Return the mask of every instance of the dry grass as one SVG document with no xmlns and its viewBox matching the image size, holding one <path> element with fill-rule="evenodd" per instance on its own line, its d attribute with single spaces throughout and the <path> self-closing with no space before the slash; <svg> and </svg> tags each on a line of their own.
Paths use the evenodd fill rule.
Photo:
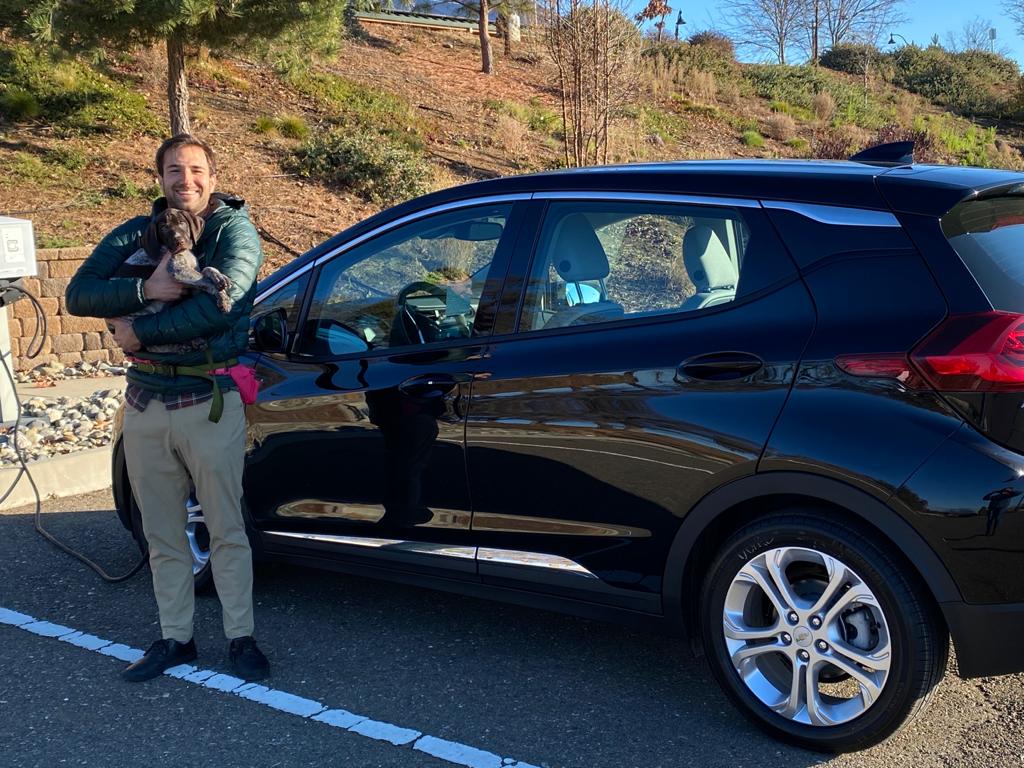
<svg viewBox="0 0 1024 768">
<path fill-rule="evenodd" d="M 794 138 L 796 134 L 796 123 L 792 117 L 783 113 L 776 113 L 769 117 L 765 122 L 763 128 L 764 134 L 777 141 L 784 142 Z"/>
</svg>

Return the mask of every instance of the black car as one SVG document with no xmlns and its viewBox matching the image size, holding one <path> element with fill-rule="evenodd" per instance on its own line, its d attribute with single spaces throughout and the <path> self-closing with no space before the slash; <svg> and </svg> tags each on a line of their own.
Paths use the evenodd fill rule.
<svg viewBox="0 0 1024 768">
<path fill-rule="evenodd" d="M 249 409 L 244 511 L 259 556 L 672 630 L 689 638 L 739 708 L 780 737 L 820 750 L 853 750 L 879 742 L 916 713 L 945 672 L 951 635 L 962 676 L 1024 671 L 1024 197 L 1024 174 L 885 161 L 881 148 L 847 162 L 712 161 L 597 168 L 497 179 L 434 193 L 386 211 L 335 236 L 259 283 L 250 354 L 263 388 Z M 141 539 L 121 444 L 115 443 L 113 478 L 119 515 Z M 199 583 L 209 578 L 200 505 L 192 499 L 189 522 Z"/>
</svg>

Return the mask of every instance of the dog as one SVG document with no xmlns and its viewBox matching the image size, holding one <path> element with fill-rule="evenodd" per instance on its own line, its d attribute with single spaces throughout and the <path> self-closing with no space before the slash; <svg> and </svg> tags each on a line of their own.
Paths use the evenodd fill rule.
<svg viewBox="0 0 1024 768">
<path fill-rule="evenodd" d="M 230 279 L 214 267 L 207 266 L 200 271 L 193 250 L 202 233 L 205 222 L 201 217 L 180 209 L 167 208 L 152 218 L 142 238 L 142 246 L 130 256 L 114 274 L 114 278 L 150 278 L 166 253 L 172 254 L 167 264 L 168 271 L 175 280 L 190 287 L 213 295 L 219 310 L 227 314 L 231 308 L 231 300 L 227 292 L 232 284 Z M 195 339 L 187 342 L 149 347 L 151 352 L 182 352 L 202 349 L 207 345 L 204 339 Z M 152 300 L 139 312 L 128 315 L 127 319 L 158 312 L 166 306 L 166 302 Z"/>
</svg>

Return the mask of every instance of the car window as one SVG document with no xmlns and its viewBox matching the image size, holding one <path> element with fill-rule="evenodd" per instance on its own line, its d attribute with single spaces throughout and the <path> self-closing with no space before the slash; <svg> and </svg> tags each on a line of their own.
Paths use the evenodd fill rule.
<svg viewBox="0 0 1024 768">
<path fill-rule="evenodd" d="M 256 305 L 255 305 L 251 314 L 252 323 L 263 316 L 280 309 L 285 309 L 288 332 L 294 332 L 297 328 L 298 317 L 309 278 L 309 272 L 292 280 L 274 291 Z"/>
<path fill-rule="evenodd" d="M 732 302 L 736 296 L 750 231 L 737 211 L 655 203 L 557 202 L 549 206 L 532 266 L 520 330 L 538 330 L 613 321 L 624 318 L 693 311 Z"/>
<path fill-rule="evenodd" d="M 477 331 L 476 319 L 488 272 L 503 236 L 512 205 L 504 204 L 470 208 L 431 216 L 390 231 L 343 254 L 324 265 L 319 275 L 298 348 L 299 353 L 320 356 L 335 356 L 374 349 L 426 344 L 472 336 Z"/>
</svg>

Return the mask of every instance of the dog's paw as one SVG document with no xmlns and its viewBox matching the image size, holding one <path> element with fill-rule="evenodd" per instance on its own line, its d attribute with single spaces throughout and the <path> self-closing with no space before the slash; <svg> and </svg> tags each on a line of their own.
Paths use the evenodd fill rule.
<svg viewBox="0 0 1024 768">
<path fill-rule="evenodd" d="M 214 267 L 205 267 L 202 271 L 202 275 L 212 283 L 216 290 L 220 291 L 224 291 L 231 287 L 232 281 L 226 276 Z"/>
<path fill-rule="evenodd" d="M 232 310 L 232 302 L 226 291 L 221 290 L 215 296 L 217 303 L 218 309 L 222 312 L 226 314 Z"/>
</svg>

